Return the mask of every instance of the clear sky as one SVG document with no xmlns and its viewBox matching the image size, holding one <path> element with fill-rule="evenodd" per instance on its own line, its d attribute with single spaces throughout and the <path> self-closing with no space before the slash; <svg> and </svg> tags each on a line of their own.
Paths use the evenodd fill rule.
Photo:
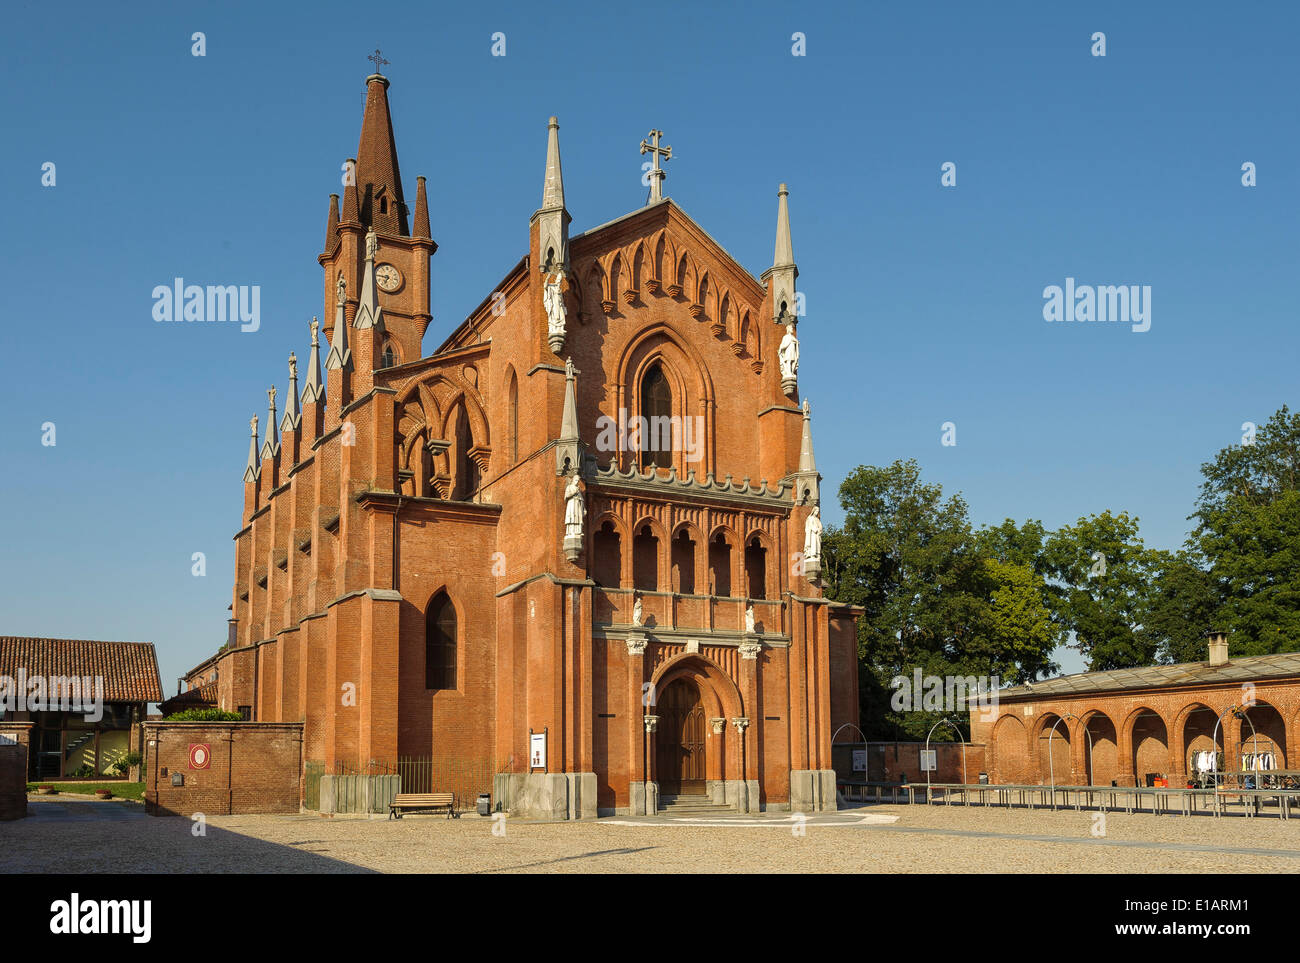
<svg viewBox="0 0 1300 963">
<path fill-rule="evenodd" d="M 0 634 L 141 640 L 157 643 L 165 688 L 224 642 L 250 415 L 265 415 L 267 386 L 287 391 L 286 355 L 307 356 L 309 319 L 323 310 L 320 265 L 328 198 L 357 145 L 370 51 L 382 47 L 408 204 L 419 173 L 428 177 L 434 239 L 432 350 L 526 251 L 528 218 L 541 201 L 547 116 L 559 115 L 566 193 L 575 233 L 629 212 L 645 202 L 638 143 L 655 126 L 674 149 L 665 190 L 755 275 L 772 263 L 777 183 L 788 181 L 794 248 L 808 310 L 801 327 L 801 390 L 810 400 L 829 521 L 841 518 L 832 494 L 852 467 L 916 457 L 927 479 L 966 495 L 977 523 L 1038 517 L 1050 528 L 1105 509 L 1138 514 L 1147 544 L 1174 549 L 1184 540 L 1203 461 L 1295 396 L 1297 210 L 1297 6 L 1289 3 L 1044 4 L 536 3 L 10 3 L 0 41 L 5 148 L 0 157 L 0 274 L 4 295 L 0 437 Z M 179 276 L 198 284 L 260 285 L 262 325 L 155 323 L 150 292 Z M 1043 289 L 1066 281 L 1151 286 L 1151 328 L 1043 321 Z M 940 186 L 943 163 L 956 164 L 956 187 Z M 940 445 L 943 422 L 956 424 L 956 446 Z M 206 576 L 192 575 L 192 553 L 206 553 Z M 1094 32 L 1106 33 L 1106 57 L 1092 56 Z M 205 57 L 192 56 L 193 32 L 205 33 Z M 1256 165 L 1257 187 L 1241 185 L 1246 162 Z M 492 56 L 493 33 L 505 34 L 505 57 Z M 55 446 L 42 445 L 43 423 L 56 424 Z M 55 164 L 55 186 L 41 185 L 45 163 Z M 795 32 L 805 35 L 805 56 L 792 55 Z"/>
</svg>

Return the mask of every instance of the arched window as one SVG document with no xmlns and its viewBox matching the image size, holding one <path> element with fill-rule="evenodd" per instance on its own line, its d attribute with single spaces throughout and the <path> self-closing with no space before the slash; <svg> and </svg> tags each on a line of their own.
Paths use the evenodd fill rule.
<svg viewBox="0 0 1300 963">
<path fill-rule="evenodd" d="M 508 439 L 510 464 L 515 465 L 518 460 L 518 391 L 517 380 L 512 369 L 510 376 L 508 395 Z"/>
<path fill-rule="evenodd" d="M 745 549 L 744 559 L 748 589 L 748 597 L 754 599 L 766 599 L 766 550 L 762 545 L 759 539 L 755 534 L 750 540 Z"/>
<path fill-rule="evenodd" d="M 391 342 L 385 340 L 382 351 L 380 368 L 388 368 L 394 366 L 395 362 L 395 357 L 393 348 Z"/>
<path fill-rule="evenodd" d="M 684 594 L 695 594 L 695 542 L 691 539 L 687 530 L 684 527 L 672 541 L 672 571 L 675 591 Z"/>
<path fill-rule="evenodd" d="M 633 537 L 633 575 L 634 587 L 639 590 L 654 591 L 658 589 L 658 564 L 659 542 L 648 523 Z"/>
<path fill-rule="evenodd" d="M 595 559 L 593 577 L 600 586 L 608 588 L 619 588 L 621 581 L 621 538 L 611 522 L 607 520 L 594 535 L 593 542 Z"/>
<path fill-rule="evenodd" d="M 454 428 L 455 477 L 451 500 L 458 501 L 467 501 L 473 498 L 479 486 L 478 466 L 469 453 L 474 444 L 471 427 L 464 403 L 457 406 Z"/>
<path fill-rule="evenodd" d="M 713 541 L 709 543 L 709 566 L 711 583 L 711 594 L 716 596 L 731 597 L 731 548 L 720 531 Z"/>
<path fill-rule="evenodd" d="M 673 431 L 672 426 L 672 396 L 670 387 L 659 364 L 655 364 L 646 373 L 642 381 L 641 392 L 641 414 L 645 421 L 645 433 L 641 439 L 641 465 L 643 469 L 653 466 L 666 469 L 672 466 Z"/>
<path fill-rule="evenodd" d="M 455 609 L 445 592 L 440 592 L 430 603 L 426 617 L 426 688 L 430 690 L 456 689 L 457 647 L 457 623 Z"/>
</svg>

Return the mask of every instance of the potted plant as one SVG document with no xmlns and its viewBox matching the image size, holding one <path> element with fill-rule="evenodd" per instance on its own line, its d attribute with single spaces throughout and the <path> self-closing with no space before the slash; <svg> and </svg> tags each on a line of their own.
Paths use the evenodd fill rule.
<svg viewBox="0 0 1300 963">
<path fill-rule="evenodd" d="M 38 793 L 44 795 L 50 795 L 57 794 L 57 789 L 50 785 L 44 784 L 46 785 L 38 785 L 37 788 Z"/>
<path fill-rule="evenodd" d="M 110 789 L 102 788 L 95 790 L 95 796 L 100 799 L 108 799 L 112 798 L 112 793 Z"/>
</svg>

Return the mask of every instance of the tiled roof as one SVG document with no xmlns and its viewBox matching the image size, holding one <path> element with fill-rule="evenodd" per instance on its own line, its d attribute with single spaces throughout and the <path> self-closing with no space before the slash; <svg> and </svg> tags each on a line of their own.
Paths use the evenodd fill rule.
<svg viewBox="0 0 1300 963">
<path fill-rule="evenodd" d="M 0 674 L 14 678 L 21 667 L 27 676 L 63 677 L 76 676 L 102 677 L 104 681 L 104 700 L 110 702 L 160 702 L 163 696 L 154 643 L 75 640 L 0 636 Z"/>
<path fill-rule="evenodd" d="M 1134 689 L 1162 688 L 1213 683 L 1238 683 L 1278 677 L 1300 676 L 1300 652 L 1270 655 L 1238 657 L 1216 666 L 1205 662 L 1188 663 L 1072 674 L 1003 690 L 998 693 L 999 700 L 1048 696 L 1062 696 Z"/>
<path fill-rule="evenodd" d="M 165 716 L 188 709 L 216 707 L 218 702 L 217 683 L 215 680 L 197 687 L 189 689 L 164 701 L 160 706 L 161 713 Z"/>
</svg>

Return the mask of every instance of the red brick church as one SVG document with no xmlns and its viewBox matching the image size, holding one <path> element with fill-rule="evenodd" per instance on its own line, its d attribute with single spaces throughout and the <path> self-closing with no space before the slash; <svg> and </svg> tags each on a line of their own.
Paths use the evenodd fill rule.
<svg viewBox="0 0 1300 963">
<path fill-rule="evenodd" d="M 189 673 L 188 682 L 255 721 L 305 721 L 304 758 L 335 770 L 413 757 L 477 766 L 505 811 L 575 818 L 643 811 L 673 797 L 701 797 L 738 811 L 835 809 L 831 734 L 858 716 L 855 609 L 827 601 L 820 586 L 820 483 L 798 371 L 800 306 L 784 184 L 778 193 L 774 264 L 756 279 L 662 191 L 670 150 L 653 130 L 640 150 L 651 155 L 648 203 L 571 237 L 555 117 L 548 124 L 542 204 L 528 222 L 528 248 L 474 310 L 427 354 L 421 345 L 430 322 L 431 201 L 422 176 L 411 209 L 401 181 L 385 76 L 370 75 L 359 146 L 341 197 L 331 196 L 323 252 L 324 323 L 315 322 L 304 372 L 290 354 L 288 392 L 261 425 L 252 421 L 228 646 Z"/>
</svg>

